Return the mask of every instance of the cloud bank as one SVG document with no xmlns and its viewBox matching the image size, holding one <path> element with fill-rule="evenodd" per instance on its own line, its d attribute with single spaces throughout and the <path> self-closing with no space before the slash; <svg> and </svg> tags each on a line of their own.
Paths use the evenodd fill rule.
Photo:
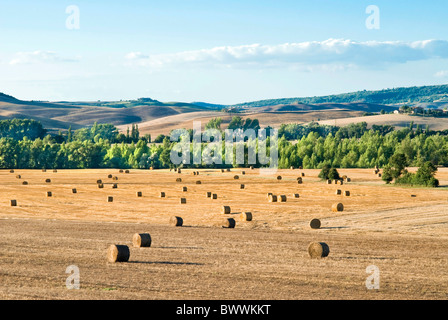
<svg viewBox="0 0 448 320">
<path fill-rule="evenodd" d="M 444 59 L 448 58 L 448 41 L 442 40 L 427 40 L 410 42 L 394 41 L 372 41 L 360 42 L 343 39 L 328 39 L 330 40 L 293 43 L 288 43 L 276 45 L 265 45 L 257 44 L 237 46 L 224 46 L 207 49 L 166 54 L 149 55 L 138 52 L 128 53 L 125 57 L 130 64 L 141 66 L 145 66 L 153 68 L 160 68 L 172 66 L 202 66 L 207 67 L 211 66 L 232 67 L 286 67 L 303 66 L 326 67 L 362 66 L 371 67 L 390 64 L 400 64 L 412 61 L 417 61 L 440 58 Z"/>
<path fill-rule="evenodd" d="M 34 64 L 43 63 L 69 62 L 74 62 L 78 60 L 73 59 L 63 58 L 54 52 L 50 51 L 44 51 L 36 50 L 38 51 L 26 52 L 20 52 L 16 53 L 14 58 L 8 63 L 11 65 Z"/>
</svg>

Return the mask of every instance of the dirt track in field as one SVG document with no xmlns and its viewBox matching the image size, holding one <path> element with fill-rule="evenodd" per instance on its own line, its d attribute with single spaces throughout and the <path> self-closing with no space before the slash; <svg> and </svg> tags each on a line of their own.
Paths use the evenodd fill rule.
<svg viewBox="0 0 448 320">
<path fill-rule="evenodd" d="M 0 299 L 322 299 L 448 299 L 448 193 L 446 189 L 406 188 L 385 185 L 371 170 L 339 170 L 353 180 L 343 185 L 328 185 L 317 178 L 318 170 L 282 170 L 271 176 L 261 176 L 257 170 L 233 170 L 222 174 L 219 170 L 199 170 L 200 176 L 192 176 L 192 170 L 185 170 L 180 174 L 165 170 L 145 171 L 133 170 L 128 174 L 112 170 L 60 170 L 56 173 L 33 170 L 18 170 L 14 173 L 4 170 L 0 172 Z M 106 251 L 109 244 L 128 244 L 132 254 L 128 263 L 107 263 Z M 306 246 L 312 241 L 327 242 L 331 254 L 325 259 L 309 259 Z M 66 289 L 66 268 L 71 265 L 79 266 L 81 290 Z M 366 267 L 376 265 L 380 271 L 380 290 L 367 290 L 365 283 L 368 275 Z M 153 240 L 151 248 L 132 248 L 132 235 L 137 232 L 149 232 Z M 225 216 L 221 213 L 222 205 L 228 205 L 236 222 L 236 229 L 224 229 L 220 225 Z M 288 195 L 286 203 L 268 203 L 266 192 Z M 184 227 L 169 226 L 169 218 L 175 214 L 184 218 Z M 253 212 L 254 220 L 250 222 L 239 221 L 240 214 L 243 210 Z M 440 169 L 437 176 L 443 185 L 448 185 L 448 169 Z M 322 229 L 312 230 L 308 224 L 314 217 L 322 221 Z M 331 212 L 331 204 L 342 202 L 346 210 L 338 213 Z M 350 198 L 335 194 L 336 189 L 350 190 Z M 217 194 L 217 200 L 206 199 L 207 190 Z M 303 184 L 297 184 L 296 178 L 304 171 Z M 97 188 L 96 179 L 103 180 L 104 189 Z M 9 206 L 10 199 L 17 200 L 18 207 Z M 117 181 L 107 178 L 108 173 L 118 177 Z M 179 197 L 187 198 L 187 204 L 180 204 Z M 160 191 L 166 192 L 167 198 L 159 198 Z M 52 198 L 45 197 L 46 191 L 52 191 Z M 107 202 L 108 195 L 115 197 L 112 203 Z M 140 199 L 136 195 L 137 190 L 144 194 Z M 179 176 L 184 180 L 180 183 L 174 182 Z M 298 199 L 292 197 L 292 193 L 300 193 Z M 182 192 L 182 186 L 187 186 L 188 192 Z M 111 189 L 115 181 L 119 188 Z M 283 180 L 277 181 L 276 176 L 281 175 Z M 78 189 L 76 194 L 71 193 L 72 188 Z M 29 185 L 20 184 L 25 179 Z"/>
</svg>

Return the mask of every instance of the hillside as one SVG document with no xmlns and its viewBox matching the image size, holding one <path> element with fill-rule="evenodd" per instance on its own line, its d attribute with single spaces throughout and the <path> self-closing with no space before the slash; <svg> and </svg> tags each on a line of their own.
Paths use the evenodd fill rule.
<svg viewBox="0 0 448 320">
<path fill-rule="evenodd" d="M 313 104 L 336 103 L 365 103 L 382 105 L 419 104 L 423 103 L 427 104 L 436 102 L 448 105 L 448 85 L 436 85 L 432 86 L 405 87 L 372 91 L 367 90 L 341 94 L 334 95 L 307 97 L 288 98 L 278 99 L 272 99 L 249 102 L 233 105 L 233 107 L 242 107 L 246 108 L 261 107 L 276 105 L 301 104 Z"/>
<path fill-rule="evenodd" d="M 171 130 L 179 127 L 184 128 L 192 128 L 193 121 L 200 121 L 204 124 L 214 117 L 222 117 L 224 129 L 234 115 L 239 115 L 244 118 L 257 118 L 262 126 L 278 127 L 283 123 L 306 123 L 312 121 L 323 121 L 332 122 L 336 121 L 340 125 L 361 121 L 374 122 L 374 124 L 394 124 L 390 117 L 370 118 L 364 119 L 363 114 L 368 113 L 378 113 L 382 110 L 389 114 L 403 104 L 420 106 L 427 108 L 448 108 L 448 85 L 386 89 L 377 91 L 364 91 L 316 97 L 292 98 L 263 100 L 228 106 L 203 102 L 163 102 L 150 98 L 142 98 L 134 100 L 106 101 L 79 101 L 75 102 L 63 101 L 50 102 L 40 101 L 24 101 L 0 92 L 0 119 L 25 118 L 39 120 L 49 131 L 67 130 L 70 126 L 74 129 L 90 126 L 96 122 L 113 124 L 123 131 L 133 124 L 138 124 L 141 133 L 160 134 L 168 134 Z M 443 120 L 432 118 L 425 118 L 423 122 L 433 128 L 448 129 L 448 125 Z M 400 127 L 405 125 L 402 119 L 395 126 Z M 226 112 L 221 111 L 227 108 Z"/>
<path fill-rule="evenodd" d="M 66 130 L 71 126 L 73 130 L 88 126 L 92 126 L 95 122 L 102 123 L 110 123 L 116 125 L 130 125 L 134 123 L 140 123 L 175 115 L 201 111 L 204 109 L 200 107 L 186 103 L 176 102 L 164 103 L 147 98 L 129 101 L 105 102 L 101 101 L 93 102 L 70 102 L 62 101 L 58 102 L 24 101 L 4 94 L 0 94 L 0 119 L 25 118 L 39 121 L 47 128 L 51 131 Z"/>
</svg>

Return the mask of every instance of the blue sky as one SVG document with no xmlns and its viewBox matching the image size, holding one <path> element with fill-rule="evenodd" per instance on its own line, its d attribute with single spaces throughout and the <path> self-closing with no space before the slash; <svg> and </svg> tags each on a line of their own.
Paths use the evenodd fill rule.
<svg viewBox="0 0 448 320">
<path fill-rule="evenodd" d="M 49 100 L 116 100 L 149 97 L 163 101 L 204 101 L 214 103 L 230 104 L 263 99 L 323 95 L 361 90 L 371 90 L 404 86 L 441 84 L 448 83 L 448 25 L 446 21 L 448 2 L 443 0 L 424 1 L 334 0 L 300 1 L 233 0 L 221 1 L 87 1 L 0 1 L 0 91 L 22 99 Z M 365 12 L 368 5 L 375 5 L 379 10 L 379 29 L 367 29 L 366 20 L 371 15 Z M 73 16 L 65 11 L 70 5 L 79 8 L 79 29 L 68 29 L 65 21 Z"/>
</svg>

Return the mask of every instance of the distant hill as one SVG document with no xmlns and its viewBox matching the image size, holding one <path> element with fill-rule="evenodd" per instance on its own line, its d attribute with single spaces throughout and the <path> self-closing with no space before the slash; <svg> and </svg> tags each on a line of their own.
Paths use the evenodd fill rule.
<svg viewBox="0 0 448 320">
<path fill-rule="evenodd" d="M 287 98 L 263 100 L 232 105 L 235 107 L 243 107 L 247 108 L 271 106 L 276 105 L 307 104 L 342 103 L 366 103 L 380 105 L 391 105 L 408 104 L 412 105 L 425 103 L 426 104 L 435 102 L 448 104 L 448 85 L 436 85 L 432 86 L 406 87 L 399 88 L 387 89 L 375 91 L 367 91 L 367 90 L 334 95 L 294 98 Z"/>
<path fill-rule="evenodd" d="M 17 99 L 12 96 L 5 94 L 1 92 L 0 93 L 0 101 L 17 101 Z"/>
<path fill-rule="evenodd" d="M 218 104 L 214 104 L 203 102 L 192 102 L 191 104 L 204 108 L 212 109 L 215 110 L 219 110 L 226 107 L 225 105 Z"/>
<path fill-rule="evenodd" d="M 361 91 L 327 96 L 277 99 L 263 100 L 238 104 L 232 106 L 200 102 L 187 103 L 183 102 L 163 102 L 150 98 L 141 98 L 134 100 L 106 101 L 58 101 L 54 102 L 42 101 L 24 101 L 0 92 L 0 119 L 25 118 L 40 121 L 49 131 L 65 130 L 69 128 L 76 129 L 93 125 L 95 122 L 112 124 L 124 130 L 133 124 L 141 124 L 141 133 L 166 133 L 177 127 L 191 127 L 193 121 L 201 121 L 205 123 L 215 117 L 221 117 L 224 125 L 231 120 L 232 116 L 237 115 L 259 119 L 262 126 L 268 126 L 277 127 L 283 123 L 306 123 L 310 121 L 324 121 L 341 119 L 339 124 L 360 121 L 363 115 L 379 113 L 382 109 L 389 114 L 403 104 L 417 105 L 429 108 L 448 108 L 448 85 L 429 86 L 387 89 L 376 91 Z M 437 128 L 446 125 L 435 118 L 427 118 L 427 123 L 437 122 Z M 379 123 L 389 123 L 384 118 L 368 118 Z"/>
<path fill-rule="evenodd" d="M 14 118 L 25 119 L 33 119 L 41 122 L 49 131 L 67 130 L 70 126 L 75 129 L 93 125 L 95 122 L 102 123 L 110 123 L 118 126 L 136 124 L 179 114 L 185 114 L 195 112 L 199 112 L 204 109 L 192 104 L 180 102 L 171 102 L 165 103 L 148 98 L 142 98 L 137 100 L 121 101 L 108 101 L 74 102 L 63 101 L 55 102 L 29 101 L 20 100 L 5 94 L 0 94 L 0 119 L 10 119 Z"/>
<path fill-rule="evenodd" d="M 369 103 L 327 103 L 313 104 L 297 103 L 295 104 L 285 104 L 254 107 L 257 112 L 295 112 L 312 111 L 333 110 L 337 109 L 344 110 L 358 111 L 369 112 L 379 112 L 383 110 L 387 112 L 392 112 L 398 108 L 392 106 Z M 246 108 L 249 110 L 252 108 Z"/>
</svg>

